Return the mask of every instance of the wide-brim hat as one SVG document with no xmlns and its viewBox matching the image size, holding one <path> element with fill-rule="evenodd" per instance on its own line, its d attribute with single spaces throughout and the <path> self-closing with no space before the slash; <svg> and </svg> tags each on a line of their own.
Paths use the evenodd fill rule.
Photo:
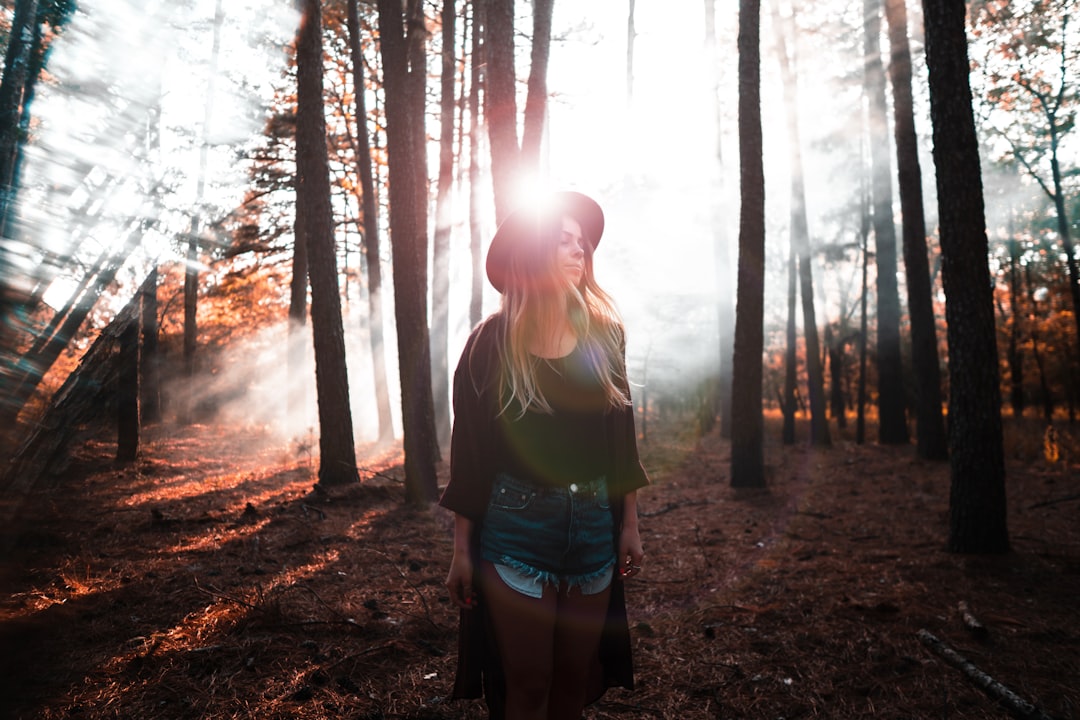
<svg viewBox="0 0 1080 720">
<path fill-rule="evenodd" d="M 486 262 L 486 270 L 488 278 L 494 288 L 501 293 L 505 291 L 509 278 L 509 270 L 516 251 L 522 247 L 531 238 L 535 238 L 539 228 L 556 219 L 565 216 L 572 217 L 580 223 L 584 238 L 595 251 L 603 233 L 605 221 L 603 211 L 597 202 L 585 194 L 574 191 L 565 191 L 552 194 L 541 202 L 517 208 L 500 224 L 489 246 Z"/>
</svg>

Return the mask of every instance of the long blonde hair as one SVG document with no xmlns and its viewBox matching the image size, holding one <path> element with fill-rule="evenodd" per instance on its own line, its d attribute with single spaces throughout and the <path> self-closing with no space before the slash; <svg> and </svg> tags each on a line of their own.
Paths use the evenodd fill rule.
<svg viewBox="0 0 1080 720">
<path fill-rule="evenodd" d="M 562 217 L 558 216 L 537 228 L 537 242 L 527 243 L 524 252 L 516 253 L 508 269 L 508 282 L 503 294 L 498 320 L 499 365 L 501 370 L 500 415 L 516 404 L 520 417 L 528 410 L 551 414 L 553 410 L 538 384 L 538 367 L 543 360 L 529 352 L 529 338 L 554 335 L 562 308 L 556 299 L 558 293 L 563 293 L 571 327 L 611 407 L 616 408 L 630 404 L 624 357 L 624 332 L 621 318 L 613 300 L 597 283 L 593 271 L 593 242 L 585 242 L 584 271 L 580 286 L 570 284 L 555 265 L 556 244 L 562 232 Z"/>
</svg>

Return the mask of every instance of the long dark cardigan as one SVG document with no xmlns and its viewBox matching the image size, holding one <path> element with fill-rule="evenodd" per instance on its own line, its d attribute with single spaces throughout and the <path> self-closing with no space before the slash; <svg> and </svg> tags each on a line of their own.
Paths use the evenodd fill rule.
<svg viewBox="0 0 1080 720">
<path fill-rule="evenodd" d="M 473 521 L 470 551 L 475 569 L 480 567 L 479 539 L 500 453 L 497 427 L 499 370 L 497 353 L 504 319 L 497 313 L 483 322 L 471 333 L 454 374 L 453 395 L 455 419 L 451 445 L 451 476 L 439 504 Z M 492 719 L 503 718 L 505 684 L 484 598 L 480 595 L 477 609 L 461 611 L 457 672 L 452 698 L 485 697 Z M 623 580 L 616 572 L 612 582 L 608 611 L 599 649 L 590 672 L 588 702 L 596 701 L 608 687 L 633 688 L 633 670 Z M 613 544 L 617 553 L 626 494 L 648 484 L 648 478 L 639 460 L 632 406 L 609 410 L 604 417 L 608 425 L 608 487 L 613 517 Z M 479 594 L 480 583 L 474 578 L 473 586 Z"/>
</svg>

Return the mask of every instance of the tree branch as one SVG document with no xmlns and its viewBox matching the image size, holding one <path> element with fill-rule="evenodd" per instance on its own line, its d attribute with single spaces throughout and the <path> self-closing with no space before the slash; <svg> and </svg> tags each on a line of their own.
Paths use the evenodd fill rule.
<svg viewBox="0 0 1080 720">
<path fill-rule="evenodd" d="M 995 680 L 927 630 L 921 628 L 917 633 L 918 639 L 932 651 L 947 662 L 963 672 L 967 677 L 987 695 L 1006 708 L 1011 716 L 1020 720 L 1053 720 L 1053 718 L 1034 705 L 1020 697 L 1007 687 Z"/>
</svg>

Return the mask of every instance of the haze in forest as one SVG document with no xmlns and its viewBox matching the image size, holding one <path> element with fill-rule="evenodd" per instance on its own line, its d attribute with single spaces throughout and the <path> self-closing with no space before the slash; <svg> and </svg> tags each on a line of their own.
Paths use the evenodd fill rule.
<svg viewBox="0 0 1080 720">
<path fill-rule="evenodd" d="M 720 2 L 716 20 L 718 73 L 716 89 L 709 86 L 702 2 L 636 3 L 632 86 L 628 87 L 626 6 L 599 0 L 556 3 L 548 86 L 550 95 L 542 188 L 577 188 L 596 195 L 606 209 L 608 226 L 597 256 L 597 274 L 626 315 L 631 381 L 679 394 L 699 384 L 718 362 L 715 294 L 735 292 L 733 277 L 718 277 L 713 236 L 725 232 L 732 266 L 738 225 L 736 9 Z M 225 1 L 218 66 L 210 67 L 215 1 L 146 4 L 123 0 L 93 0 L 81 3 L 76 17 L 55 44 L 48 66 L 54 81 L 35 99 L 36 139 L 27 149 L 23 222 L 39 246 L 25 250 L 24 261 L 30 267 L 50 244 L 81 226 L 75 267 L 87 266 L 95 254 L 122 241 L 133 217 L 155 220 L 120 276 L 122 288 L 97 311 L 105 317 L 127 301 L 151 263 L 183 259 L 176 239 L 187 232 L 193 206 L 206 222 L 228 216 L 250 186 L 244 156 L 263 131 L 273 92 L 288 85 L 288 48 L 299 16 L 284 0 Z M 800 26 L 792 52 L 797 71 L 810 232 L 818 263 L 834 271 L 817 274 L 818 321 L 824 325 L 854 312 L 859 222 L 859 176 L 866 150 L 862 141 L 861 8 L 846 2 L 783 2 L 783 22 Z M 771 16 L 765 2 L 762 15 L 762 72 L 767 236 L 766 341 L 783 333 L 789 212 L 789 156 Z M 203 390 L 226 408 L 226 416 L 261 424 L 280 422 L 282 386 L 297 377 L 314 388 L 314 372 L 286 372 L 284 329 L 268 327 L 243 346 L 231 346 Z M 344 304 L 350 378 L 359 441 L 375 432 L 361 282 L 347 286 Z M 467 197 L 455 195 L 455 231 L 451 241 L 450 345 L 451 367 L 468 333 Z M 912 8 L 917 129 L 920 134 L 928 230 L 936 227 L 928 112 L 918 10 Z M 989 163 L 987 217 L 991 234 L 1004 228 L 1011 194 L 1033 196 L 1031 184 L 995 180 Z M 164 88 L 159 146 L 139 147 L 139 112 Z M 99 198 L 87 198 L 74 185 L 85 166 L 97 166 Z M 64 271 L 56 277 L 46 300 L 59 305 L 76 281 Z M 308 417 L 291 416 L 286 435 L 296 436 L 317 425 L 311 400 Z M 227 281 L 221 267 L 205 267 L 209 288 Z M 485 283 L 484 314 L 497 308 L 498 297 Z M 388 357 L 397 417 L 395 353 Z M 527 29 L 530 5 L 519 2 L 520 26 Z M 390 276 L 389 243 L 383 242 L 384 277 Z M 392 318 L 392 296 L 385 292 L 384 317 Z M 438 136 L 438 117 L 429 117 L 429 137 Z M 528 53 L 518 45 L 519 79 Z M 387 348 L 393 347 L 393 322 L 387 322 Z M 490 216 L 483 235 L 486 243 L 495 228 Z M 720 97 L 719 116 L 713 109 L 713 91 Z"/>
</svg>

